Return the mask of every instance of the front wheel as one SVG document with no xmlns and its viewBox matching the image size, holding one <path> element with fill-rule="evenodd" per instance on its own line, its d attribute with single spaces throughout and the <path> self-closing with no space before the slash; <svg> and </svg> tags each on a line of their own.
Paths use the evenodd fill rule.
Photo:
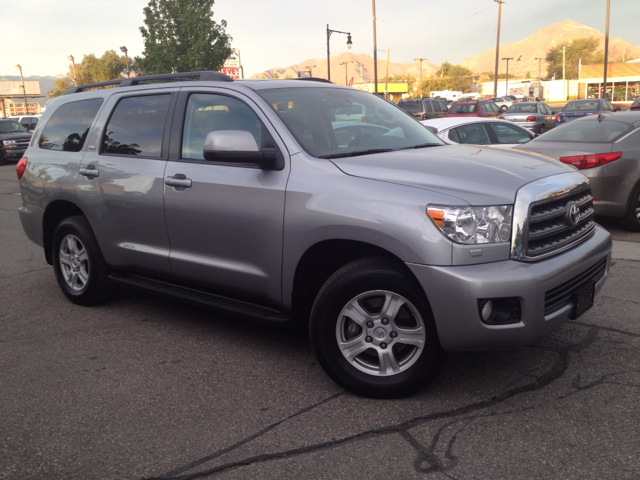
<svg viewBox="0 0 640 480">
<path fill-rule="evenodd" d="M 504 105 L 500 107 L 501 112 L 504 112 L 509 108 L 505 105 Z"/>
<path fill-rule="evenodd" d="M 115 287 L 108 281 L 108 268 L 99 248 L 97 241 L 87 220 L 83 215 L 65 218 L 57 227 L 54 234 L 52 245 L 52 255 L 54 272 L 59 285 L 66 297 L 74 303 L 87 306 L 100 303 L 108 299 L 114 291 Z"/>
<path fill-rule="evenodd" d="M 414 285 L 400 265 L 384 259 L 370 258 L 353 262 L 340 269 L 324 284 L 315 301 L 311 312 L 310 331 L 312 346 L 320 364 L 328 375 L 338 384 L 359 395 L 377 398 L 399 398 L 416 393 L 434 380 L 443 365 L 444 355 L 440 347 L 435 326 L 428 303 L 422 291 Z"/>
</svg>

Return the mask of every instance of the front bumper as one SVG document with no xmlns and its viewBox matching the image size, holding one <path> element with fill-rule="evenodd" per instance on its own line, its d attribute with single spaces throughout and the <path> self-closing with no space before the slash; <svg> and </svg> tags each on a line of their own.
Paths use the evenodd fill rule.
<svg viewBox="0 0 640 480">
<path fill-rule="evenodd" d="M 574 305 L 565 305 L 558 310 L 545 315 L 545 293 L 579 276 L 605 258 L 606 265 L 605 272 L 596 285 L 596 295 L 603 286 L 609 272 L 612 243 L 610 233 L 597 225 L 594 234 L 586 241 L 577 247 L 542 261 L 529 263 L 510 260 L 476 265 L 447 267 L 408 264 L 424 290 L 431 305 L 441 345 L 445 351 L 465 351 L 524 345 L 553 330 L 569 320 Z M 515 324 L 494 326 L 484 324 L 479 317 L 478 299 L 513 297 L 519 298 L 521 309 L 521 321 Z"/>
<path fill-rule="evenodd" d="M 26 148 L 10 148 L 2 147 L 3 158 L 6 160 L 20 160 L 26 151 Z"/>
</svg>

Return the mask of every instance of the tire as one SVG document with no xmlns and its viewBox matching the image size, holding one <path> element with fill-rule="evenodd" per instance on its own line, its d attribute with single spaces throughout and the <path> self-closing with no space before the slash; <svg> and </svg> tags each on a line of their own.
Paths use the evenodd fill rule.
<svg viewBox="0 0 640 480">
<path fill-rule="evenodd" d="M 509 108 L 505 105 L 504 105 L 500 107 L 500 111 L 503 112 L 504 112 Z"/>
<path fill-rule="evenodd" d="M 640 182 L 634 188 L 630 196 L 629 206 L 627 212 L 621 219 L 622 226 L 627 230 L 635 232 L 640 232 Z"/>
<path fill-rule="evenodd" d="M 110 298 L 115 290 L 115 286 L 109 282 L 108 277 L 109 270 L 87 219 L 83 216 L 73 216 L 65 219 L 58 225 L 55 231 L 52 244 L 52 255 L 54 272 L 58 283 L 65 296 L 73 303 L 86 306 L 95 305 L 103 302 Z"/>
<path fill-rule="evenodd" d="M 434 321 L 425 295 L 409 278 L 400 265 L 387 259 L 369 258 L 352 262 L 335 272 L 326 282 L 319 292 L 312 308 L 310 322 L 310 337 L 314 352 L 322 368 L 337 384 L 358 395 L 375 398 L 398 398 L 413 394 L 421 390 L 434 380 L 444 364 L 445 356 L 440 346 Z"/>
</svg>

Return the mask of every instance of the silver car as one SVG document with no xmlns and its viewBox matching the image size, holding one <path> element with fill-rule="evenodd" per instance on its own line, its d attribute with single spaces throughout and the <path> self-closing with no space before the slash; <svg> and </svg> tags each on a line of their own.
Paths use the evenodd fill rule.
<svg viewBox="0 0 640 480">
<path fill-rule="evenodd" d="M 626 229 L 633 231 L 640 231 L 640 112 L 602 113 L 585 117 L 566 123 L 525 145 L 517 148 L 543 154 L 575 167 L 589 179 L 594 197 L 594 208 L 597 215 L 618 217 Z"/>
<path fill-rule="evenodd" d="M 534 138 L 534 133 L 509 121 L 484 117 L 445 117 L 447 118 L 432 119 L 421 121 L 421 123 L 446 143 L 451 144 L 465 144 L 497 146 L 511 148 L 528 142 Z"/>
<path fill-rule="evenodd" d="M 528 129 L 537 134 L 541 134 L 555 127 L 555 112 L 546 104 L 542 102 L 524 102 L 511 105 L 499 118 L 516 123 Z"/>
<path fill-rule="evenodd" d="M 324 371 L 342 387 L 370 397 L 397 397 L 411 394 L 430 384 L 443 367 L 444 352 L 524 345 L 588 311 L 605 282 L 610 268 L 611 236 L 594 222 L 590 188 L 586 178 L 570 166 L 522 151 L 445 144 L 405 112 L 374 95 L 316 80 L 234 80 L 216 71 L 133 77 L 70 88 L 64 95 L 51 100 L 18 167 L 22 201 L 20 216 L 26 235 L 41 247 L 63 294 L 73 303 L 89 306 L 108 300 L 117 285 L 136 287 L 271 325 L 297 325 L 308 329 L 313 349 Z M 336 109 L 361 107 L 368 120 L 347 125 L 335 118 Z"/>
</svg>

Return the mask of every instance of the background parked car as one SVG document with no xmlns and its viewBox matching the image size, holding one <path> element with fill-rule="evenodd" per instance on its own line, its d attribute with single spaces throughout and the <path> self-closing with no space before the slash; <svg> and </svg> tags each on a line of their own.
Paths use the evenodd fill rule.
<svg viewBox="0 0 640 480">
<path fill-rule="evenodd" d="M 12 119 L 0 119 L 0 165 L 4 165 L 10 160 L 19 161 L 26 150 L 33 134 L 29 132 L 20 124 Z"/>
<path fill-rule="evenodd" d="M 555 114 L 549 106 L 542 102 L 524 102 L 512 104 L 499 118 L 519 124 L 535 133 L 540 134 L 555 127 Z"/>
<path fill-rule="evenodd" d="M 495 145 L 505 147 L 513 147 L 530 141 L 535 136 L 532 132 L 508 121 L 484 118 L 447 117 L 440 119 L 433 119 L 420 122 L 446 143 L 453 144 Z"/>
<path fill-rule="evenodd" d="M 42 114 L 38 114 L 36 115 L 28 115 L 15 117 L 11 117 L 11 119 L 16 121 L 22 125 L 26 130 L 31 131 L 35 130 L 37 124 Z"/>
<path fill-rule="evenodd" d="M 635 111 L 616 113 L 605 113 L 590 116 L 565 124 L 518 148 L 529 151 L 543 154 L 574 166 L 590 180 L 596 215 L 619 217 L 624 227 L 632 231 L 640 231 L 640 111 Z"/>
<path fill-rule="evenodd" d="M 557 126 L 563 123 L 587 116 L 603 112 L 616 112 L 621 110 L 620 107 L 614 107 L 607 99 L 587 99 L 583 100 L 575 100 L 569 101 L 555 117 L 555 125 Z"/>
<path fill-rule="evenodd" d="M 479 101 L 473 101 L 457 102 L 451 105 L 445 116 L 448 117 L 458 117 L 462 116 L 467 117 L 483 117 L 498 118 L 500 111 L 498 106 L 493 102 L 489 100 L 481 100 Z"/>
<path fill-rule="evenodd" d="M 431 99 L 423 98 L 421 99 L 404 99 L 399 101 L 397 105 L 399 107 L 419 120 L 425 120 L 429 118 L 433 118 L 444 117 L 448 109 L 448 108 L 444 101 L 439 99 Z"/>
<path fill-rule="evenodd" d="M 499 107 L 501 111 L 505 111 L 515 103 L 517 103 L 517 101 L 518 100 L 507 97 L 497 97 L 489 99 L 492 101 Z"/>
<path fill-rule="evenodd" d="M 640 110 L 640 96 L 636 98 L 629 108 L 629 110 Z"/>
</svg>

